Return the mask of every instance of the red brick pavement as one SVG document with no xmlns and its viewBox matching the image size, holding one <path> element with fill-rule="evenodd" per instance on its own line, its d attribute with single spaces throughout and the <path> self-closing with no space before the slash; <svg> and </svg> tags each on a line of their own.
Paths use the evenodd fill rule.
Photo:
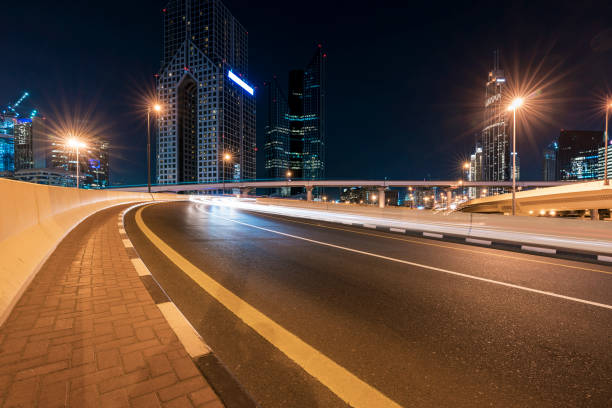
<svg viewBox="0 0 612 408">
<path fill-rule="evenodd" d="M 117 216 L 124 207 L 115 207 L 95 214 L 83 222 L 64 239 L 32 282 L 5 323 L 0 329 L 0 406 L 7 407 L 198 407 L 215 408 L 224 406 L 198 370 L 144 287 L 121 240 L 117 224 Z"/>
</svg>

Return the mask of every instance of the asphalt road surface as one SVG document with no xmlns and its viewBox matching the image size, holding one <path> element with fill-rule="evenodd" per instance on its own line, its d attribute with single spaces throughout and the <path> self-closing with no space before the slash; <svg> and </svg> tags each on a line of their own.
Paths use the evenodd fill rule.
<svg viewBox="0 0 612 408">
<path fill-rule="evenodd" d="M 612 406 L 612 267 L 416 238 L 332 224 L 252 213 L 193 202 L 177 202 L 149 205 L 140 212 L 146 226 L 183 257 L 228 290 L 360 380 L 403 407 L 515 407 Z M 135 209 L 126 216 L 127 233 L 150 271 L 220 359 L 261 407 L 347 407 L 345 401 L 327 387 L 328 378 L 313 376 L 211 296 L 152 243 L 135 222 Z"/>
</svg>

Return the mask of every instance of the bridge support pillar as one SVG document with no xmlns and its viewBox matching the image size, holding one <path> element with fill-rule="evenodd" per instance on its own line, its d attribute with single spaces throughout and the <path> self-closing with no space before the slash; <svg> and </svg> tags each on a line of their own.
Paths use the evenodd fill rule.
<svg viewBox="0 0 612 408">
<path fill-rule="evenodd" d="M 313 186 L 306 186 L 306 193 L 307 201 L 309 202 L 313 201 L 313 197 L 312 193 L 313 189 Z"/>
<path fill-rule="evenodd" d="M 599 214 L 599 210 L 597 209 L 591 209 L 590 212 L 591 216 L 591 220 L 597 221 L 600 220 Z"/>
<path fill-rule="evenodd" d="M 240 197 L 243 198 L 247 198 L 252 190 L 254 189 L 250 188 L 241 188 L 240 191 Z"/>
<path fill-rule="evenodd" d="M 450 189 L 449 188 L 446 192 L 447 196 L 447 200 L 446 207 L 447 205 L 447 210 L 450 210 L 450 206 L 452 201 L 452 190 Z"/>
<path fill-rule="evenodd" d="M 385 206 L 386 201 L 385 196 L 385 187 L 378 187 L 378 194 L 379 208 L 384 208 Z"/>
</svg>

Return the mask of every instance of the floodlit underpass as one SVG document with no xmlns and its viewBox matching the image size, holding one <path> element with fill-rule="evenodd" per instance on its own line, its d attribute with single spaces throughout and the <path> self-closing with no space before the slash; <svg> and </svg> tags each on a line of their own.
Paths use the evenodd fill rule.
<svg viewBox="0 0 612 408">
<path fill-rule="evenodd" d="M 228 395 L 243 392 L 248 403 L 263 407 L 463 407 L 486 406 L 510 407 L 607 406 L 612 400 L 612 354 L 608 351 L 612 330 L 612 236 L 609 223 L 578 219 L 530 217 L 455 212 L 446 214 L 400 208 L 384 208 L 291 200 L 184 195 L 165 202 L 140 201 L 139 205 L 121 207 L 116 236 L 138 267 L 133 273 L 156 284 L 150 293 L 153 303 L 174 305 L 209 351 L 193 360 L 226 406 L 232 406 Z M 221 366 L 240 391 L 227 393 L 227 378 L 210 369 Z M 154 393 L 159 399 L 174 397 L 166 384 Z M 87 319 L 78 309 L 77 303 L 63 305 L 79 319 Z M 174 372 L 154 369 L 147 382 Z M 114 374 L 136 381 L 126 366 Z M 113 298 L 113 310 L 121 315 L 120 303 L 129 300 Z M 73 327 L 70 336 L 91 337 Z M 95 389 L 102 395 L 111 392 L 106 384 Z M 152 343 L 137 353 L 161 347 L 149 339 Z"/>
</svg>

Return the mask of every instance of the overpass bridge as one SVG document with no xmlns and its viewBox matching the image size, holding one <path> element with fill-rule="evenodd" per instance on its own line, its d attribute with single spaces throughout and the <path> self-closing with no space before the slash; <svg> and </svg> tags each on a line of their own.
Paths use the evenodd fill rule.
<svg viewBox="0 0 612 408">
<path fill-rule="evenodd" d="M 473 181 L 451 180 L 321 180 L 245 180 L 236 182 L 194 183 L 164 184 L 151 186 L 151 192 L 175 192 L 214 191 L 232 189 L 240 189 L 242 195 L 254 189 L 265 188 L 300 187 L 305 188 L 307 195 L 307 201 L 312 201 L 312 190 L 317 187 L 368 187 L 377 188 L 379 192 L 379 205 L 382 209 L 385 204 L 384 193 L 386 188 L 431 187 L 439 187 L 447 190 L 447 195 L 454 189 L 468 187 L 497 187 L 512 188 L 512 181 Z M 516 183 L 518 188 L 537 188 L 558 186 L 568 184 L 576 184 L 576 182 L 560 181 L 520 181 Z M 135 186 L 111 188 L 111 190 L 137 192 L 147 192 L 148 186 Z"/>
<path fill-rule="evenodd" d="M 520 191 L 516 193 L 516 215 L 556 215 L 561 212 L 590 211 L 592 219 L 599 219 L 601 210 L 607 210 L 612 211 L 612 185 L 606 185 L 602 181 L 572 183 L 568 185 L 559 185 L 543 189 Z M 499 213 L 506 214 L 510 213 L 512 206 L 512 194 L 501 194 L 472 200 L 463 204 L 459 209 L 464 212 L 487 213 Z"/>
</svg>

